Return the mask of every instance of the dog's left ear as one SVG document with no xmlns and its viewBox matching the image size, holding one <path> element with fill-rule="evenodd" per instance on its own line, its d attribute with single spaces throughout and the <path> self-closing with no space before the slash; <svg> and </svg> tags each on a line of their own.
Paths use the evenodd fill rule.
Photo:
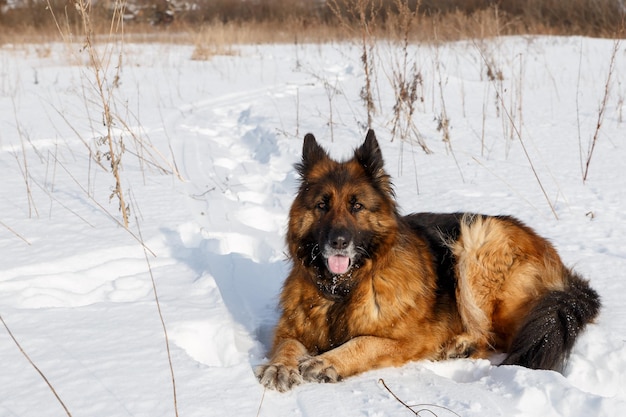
<svg viewBox="0 0 626 417">
<path fill-rule="evenodd" d="M 364 142 L 360 147 L 355 150 L 354 157 L 365 170 L 368 176 L 380 186 L 383 191 L 393 195 L 393 191 L 389 176 L 384 169 L 384 162 L 381 150 L 373 129 L 369 129 Z"/>
</svg>

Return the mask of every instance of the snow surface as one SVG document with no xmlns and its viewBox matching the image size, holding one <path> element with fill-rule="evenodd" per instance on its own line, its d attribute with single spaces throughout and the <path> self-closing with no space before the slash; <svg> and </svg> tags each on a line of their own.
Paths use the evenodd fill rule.
<svg viewBox="0 0 626 417">
<path fill-rule="evenodd" d="M 626 52 L 622 43 L 616 56 L 604 118 L 585 184 L 581 172 L 596 126 L 615 42 L 583 38 L 517 37 L 438 45 L 411 46 L 405 67 L 402 50 L 382 41 L 374 47 L 376 114 L 373 121 L 403 211 L 471 211 L 516 215 L 553 241 L 566 262 L 588 278 L 604 299 L 601 317 L 580 337 L 564 374 L 495 365 L 499 359 L 409 363 L 403 367 L 371 371 L 336 384 L 305 384 L 286 394 L 264 392 L 252 373 L 253 366 L 264 362 L 277 316 L 277 296 L 288 269 L 283 243 L 288 209 L 298 185 L 292 165 L 299 160 L 303 134 L 312 131 L 336 158 L 346 157 L 363 139 L 367 117 L 359 96 L 364 83 L 360 47 L 348 44 L 240 46 L 235 55 L 192 61 L 193 46 L 154 44 L 102 45 L 113 56 L 107 79 L 113 96 L 112 107 L 119 120 L 114 128 L 127 147 L 122 162 L 123 189 L 130 201 L 131 233 L 120 227 L 117 201 L 109 200 L 114 178 L 89 158 L 89 150 L 105 149 L 96 142 L 105 130 L 86 55 L 78 44 L 5 45 L 0 48 L 0 314 L 24 350 L 50 382 L 73 416 L 174 416 L 174 399 L 164 337 L 150 280 L 154 278 L 170 342 L 180 416 L 398 416 L 412 413 L 390 395 L 380 379 L 398 396 L 425 416 L 617 416 L 626 408 L 626 213 L 626 147 L 624 132 Z M 59 401 L 0 325 L 0 416 L 65 416 Z M 417 144 L 391 137 L 394 99 L 392 77 L 405 68 L 410 76 L 414 64 L 422 77 L 413 120 L 433 154 L 426 155 Z M 445 145 L 437 118 L 449 117 L 451 150 Z M 122 65 L 118 86 L 113 85 L 114 66 Z M 496 77 L 488 78 L 488 64 Z"/>
</svg>

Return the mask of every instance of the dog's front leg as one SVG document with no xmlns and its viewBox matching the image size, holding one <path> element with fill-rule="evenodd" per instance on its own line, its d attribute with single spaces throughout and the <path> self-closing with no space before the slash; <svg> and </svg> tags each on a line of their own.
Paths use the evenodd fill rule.
<svg viewBox="0 0 626 417">
<path fill-rule="evenodd" d="M 305 358 L 309 357 L 307 350 L 303 344 L 295 339 L 285 339 L 276 347 L 269 364 L 263 365 L 256 368 L 255 373 L 261 384 L 268 388 L 284 392 L 301 383 L 303 380 L 298 368 L 299 363 Z"/>
<path fill-rule="evenodd" d="M 396 366 L 406 362 L 406 350 L 403 343 L 399 341 L 375 336 L 360 336 L 352 339 L 340 346 L 317 356 L 305 358 L 299 363 L 299 370 L 301 377 L 308 381 L 327 382 L 337 382 L 343 378 L 369 370 L 387 366 Z"/>
</svg>

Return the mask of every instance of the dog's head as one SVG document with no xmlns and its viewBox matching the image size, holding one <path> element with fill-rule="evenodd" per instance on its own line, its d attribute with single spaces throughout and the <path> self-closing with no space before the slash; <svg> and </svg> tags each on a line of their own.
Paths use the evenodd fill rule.
<svg viewBox="0 0 626 417">
<path fill-rule="evenodd" d="M 376 257 L 395 236 L 397 227 L 397 215 L 393 189 L 389 175 L 385 172 L 382 154 L 374 132 L 370 129 L 363 144 L 355 150 L 352 158 L 345 161 L 334 161 L 317 142 L 313 134 L 307 134 L 304 139 L 302 161 L 295 166 L 301 177 L 299 192 L 291 208 L 288 234 L 287 238 L 291 256 L 314 270 L 314 278 L 322 290 L 331 294 L 348 291 L 354 282 L 352 277 L 354 270 L 362 267 L 367 260 Z"/>
</svg>

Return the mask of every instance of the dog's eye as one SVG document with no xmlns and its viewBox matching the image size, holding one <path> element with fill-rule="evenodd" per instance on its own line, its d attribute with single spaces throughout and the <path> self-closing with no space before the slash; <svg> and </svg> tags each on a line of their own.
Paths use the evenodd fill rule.
<svg viewBox="0 0 626 417">
<path fill-rule="evenodd" d="M 361 211 L 364 207 L 361 203 L 357 202 L 354 202 L 352 205 L 352 212 L 356 212 Z"/>
<path fill-rule="evenodd" d="M 322 202 L 317 203 L 316 208 L 320 209 L 318 210 L 326 211 L 328 206 L 326 202 L 322 201 Z"/>
</svg>

